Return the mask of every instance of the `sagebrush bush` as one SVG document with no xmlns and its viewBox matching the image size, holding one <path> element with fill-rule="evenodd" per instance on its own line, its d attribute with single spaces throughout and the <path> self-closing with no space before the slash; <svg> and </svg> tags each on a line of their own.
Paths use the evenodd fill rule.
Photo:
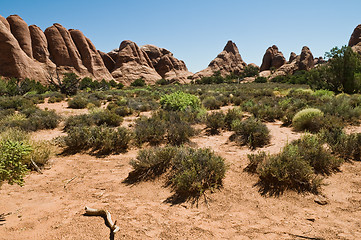
<svg viewBox="0 0 361 240">
<path fill-rule="evenodd" d="M 132 178 L 137 181 L 142 180 L 148 180 L 153 179 L 158 176 L 164 173 L 169 169 L 171 165 L 171 161 L 175 156 L 175 155 L 178 150 L 176 147 L 167 146 L 162 148 L 157 147 L 141 150 L 138 153 L 136 159 L 130 161 L 130 165 L 133 167 L 133 171 L 128 178 Z"/>
<path fill-rule="evenodd" d="M 211 110 L 218 109 L 222 106 L 222 102 L 216 99 L 215 97 L 211 96 L 209 97 L 205 97 L 207 98 L 203 99 L 202 103 L 205 108 Z"/>
<path fill-rule="evenodd" d="M 228 131 L 232 130 L 232 125 L 233 121 L 237 121 L 235 120 L 241 121 L 243 116 L 243 114 L 240 108 L 231 108 L 233 109 L 228 109 L 225 116 L 224 121 L 225 129 L 230 130 Z"/>
<path fill-rule="evenodd" d="M 292 120 L 292 125 L 296 131 L 300 131 L 307 130 L 312 132 L 316 132 L 320 130 L 322 127 L 323 116 L 323 112 L 321 110 L 313 108 L 308 108 L 300 111 L 295 114 Z"/>
<path fill-rule="evenodd" d="M 265 152 L 262 151 L 255 154 L 247 154 L 248 160 L 249 160 L 249 164 L 247 166 L 244 170 L 251 173 L 258 173 L 258 169 L 261 164 L 266 161 L 266 159 L 270 156 L 265 153 Z"/>
<path fill-rule="evenodd" d="M 123 120 L 120 116 L 106 109 L 95 108 L 90 111 L 89 116 L 91 118 L 95 125 L 99 126 L 105 124 L 108 126 L 110 126 L 115 127 L 120 125 L 120 124 Z"/>
<path fill-rule="evenodd" d="M 145 80 L 141 78 L 134 80 L 131 84 L 131 86 L 138 87 L 142 87 L 146 85 Z"/>
<path fill-rule="evenodd" d="M 68 106 L 69 108 L 78 109 L 82 109 L 86 108 L 89 102 L 87 99 L 81 96 L 76 96 L 74 97 L 70 100 L 68 102 Z"/>
<path fill-rule="evenodd" d="M 174 122 L 170 122 L 167 127 L 167 132 L 166 134 L 167 140 L 169 144 L 179 146 L 190 141 L 190 137 L 194 136 L 195 132 L 195 131 L 192 126 L 188 123 L 183 121 L 178 121 Z"/>
<path fill-rule="evenodd" d="M 172 160 L 172 173 L 170 177 L 170 182 L 176 194 L 182 196 L 201 196 L 207 189 L 214 190 L 222 186 L 222 181 L 225 176 L 226 168 L 223 158 L 217 155 L 209 149 L 180 148 L 175 156 Z"/>
<path fill-rule="evenodd" d="M 225 124 L 225 114 L 221 111 L 219 112 L 213 112 L 206 115 L 206 128 L 209 129 L 210 133 L 213 134 L 218 134 L 220 129 L 224 128 Z"/>
<path fill-rule="evenodd" d="M 235 133 L 231 136 L 231 140 L 235 141 L 241 145 L 248 145 L 251 149 L 255 149 L 258 147 L 262 147 L 266 145 L 270 142 L 270 137 L 269 130 L 265 124 L 264 124 L 260 121 L 254 118 L 249 118 L 241 122 L 237 120 L 232 122 L 232 129 Z"/>
<path fill-rule="evenodd" d="M 67 136 L 62 137 L 62 141 L 64 144 L 65 152 L 78 152 L 90 150 L 95 154 L 100 154 L 102 155 L 107 154 L 124 152 L 128 149 L 131 138 L 131 133 L 125 128 L 121 127 L 114 129 L 108 127 L 100 126 L 94 126 L 92 127 L 85 126 L 81 127 L 76 127 L 70 128 L 67 132 Z"/>
<path fill-rule="evenodd" d="M 143 143 L 147 142 L 151 145 L 156 145 L 160 144 L 163 140 L 166 132 L 166 125 L 163 121 L 159 121 L 159 119 L 153 118 L 142 117 L 142 118 L 136 120 L 135 131 L 134 129 L 135 135 L 135 140 L 138 145 L 142 145 Z"/>
</svg>

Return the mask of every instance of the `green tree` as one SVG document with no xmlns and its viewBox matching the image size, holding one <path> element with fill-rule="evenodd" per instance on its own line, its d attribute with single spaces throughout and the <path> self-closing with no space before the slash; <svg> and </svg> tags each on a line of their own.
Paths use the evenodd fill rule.
<svg viewBox="0 0 361 240">
<path fill-rule="evenodd" d="M 361 76 L 360 78 L 361 70 L 361 62 L 359 54 L 353 51 L 351 47 L 344 46 L 340 48 L 336 47 L 325 54 L 325 58 L 328 59 L 328 65 L 327 70 L 330 74 L 327 77 L 328 88 L 333 91 L 340 92 L 351 93 L 360 92 L 361 88 Z"/>
</svg>

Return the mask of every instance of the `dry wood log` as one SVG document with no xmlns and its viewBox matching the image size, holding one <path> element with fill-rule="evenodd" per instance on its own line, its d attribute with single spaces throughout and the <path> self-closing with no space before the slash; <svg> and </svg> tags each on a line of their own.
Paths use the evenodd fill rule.
<svg viewBox="0 0 361 240">
<path fill-rule="evenodd" d="M 112 218 L 111 220 L 111 215 L 109 212 L 109 211 L 101 209 L 100 210 L 96 209 L 93 209 L 86 206 L 85 208 L 85 212 L 86 211 L 84 215 L 89 216 L 100 216 L 104 218 L 106 225 L 110 228 L 111 232 L 112 233 L 114 234 L 120 230 L 119 226 L 116 225 L 116 220 L 113 224 Z"/>
</svg>

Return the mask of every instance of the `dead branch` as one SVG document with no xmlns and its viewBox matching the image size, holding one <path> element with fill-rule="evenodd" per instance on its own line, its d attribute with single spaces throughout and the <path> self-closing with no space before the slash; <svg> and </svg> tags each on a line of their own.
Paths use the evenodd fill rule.
<svg viewBox="0 0 361 240">
<path fill-rule="evenodd" d="M 67 181 L 65 185 L 64 184 L 64 188 L 66 188 L 68 184 L 76 178 L 78 177 L 76 176 L 74 176 L 74 177 Z"/>
<path fill-rule="evenodd" d="M 112 218 L 111 220 L 111 215 L 109 212 L 109 211 L 101 209 L 100 210 L 96 209 L 93 209 L 86 206 L 85 208 L 85 212 L 86 211 L 84 215 L 87 216 L 100 216 L 104 218 L 106 225 L 110 228 L 111 232 L 111 236 L 113 233 L 113 235 L 120 230 L 119 226 L 116 225 L 116 220 L 113 224 Z"/>
<path fill-rule="evenodd" d="M 30 160 L 36 171 L 40 173 L 41 174 L 43 174 L 41 170 L 33 160 L 31 156 Z"/>
</svg>

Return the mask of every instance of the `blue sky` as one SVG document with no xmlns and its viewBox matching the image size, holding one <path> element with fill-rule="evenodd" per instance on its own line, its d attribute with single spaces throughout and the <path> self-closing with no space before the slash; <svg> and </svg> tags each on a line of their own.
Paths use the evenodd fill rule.
<svg viewBox="0 0 361 240">
<path fill-rule="evenodd" d="M 196 72 L 205 68 L 217 55 L 223 48 L 228 40 L 233 40 L 237 45 L 244 60 L 248 63 L 255 63 L 260 66 L 265 49 L 274 44 L 278 46 L 288 60 L 291 51 L 300 53 L 302 46 L 309 46 L 314 56 L 322 56 L 333 47 L 346 45 L 354 28 L 361 23 L 361 1 L 351 0 L 338 1 L 314 0 L 295 1 L 277 0 L 255 0 L 251 1 L 235 0 L 185 0 L 181 1 L 169 0 L 71 0 L 54 1 L 26 0 L 1 0 L 0 15 L 6 17 L 11 14 L 19 14 L 29 25 L 35 24 L 43 30 L 55 23 L 60 23 L 66 28 L 80 29 L 95 45 L 98 49 L 107 52 L 118 47 L 122 40 L 132 40 L 139 45 L 150 44 L 166 48 L 174 53 L 175 57 L 185 61 L 190 71 Z"/>
</svg>

